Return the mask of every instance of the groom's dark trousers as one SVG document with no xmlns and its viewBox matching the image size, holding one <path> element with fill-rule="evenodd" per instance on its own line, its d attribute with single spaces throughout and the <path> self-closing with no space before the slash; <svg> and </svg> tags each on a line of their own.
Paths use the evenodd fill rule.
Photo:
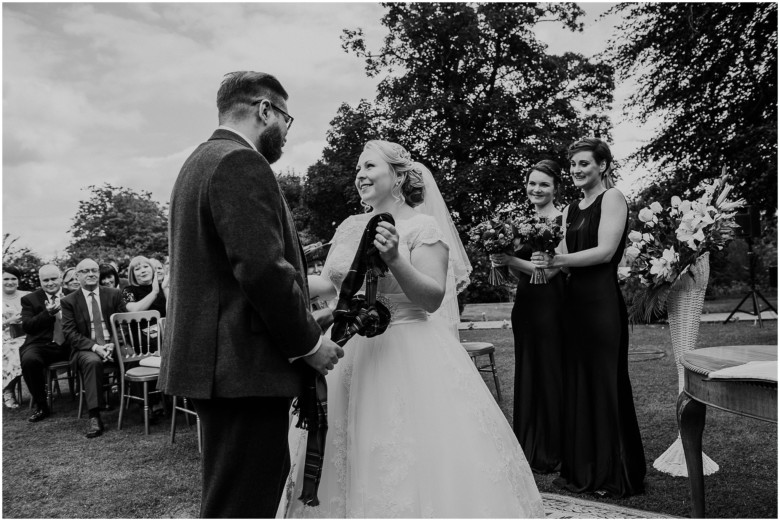
<svg viewBox="0 0 780 521">
<path fill-rule="evenodd" d="M 209 400 L 192 400 L 203 427 L 202 492 L 201 518 L 225 517 L 234 518 L 274 518 L 280 501 L 290 467 L 288 437 L 290 398 L 222 398 Z M 236 422 L 230 420 L 239 415 L 246 415 L 248 421 Z M 257 490 L 251 494 L 246 493 L 247 483 Z"/>
<path fill-rule="evenodd" d="M 169 214 L 170 291 L 158 388 L 167 394 L 191 398 L 200 417 L 203 431 L 203 489 L 201 513 L 204 517 L 274 517 L 289 465 L 287 434 L 289 401 L 302 392 L 304 373 L 289 360 L 310 354 L 322 334 L 319 326 L 310 313 L 306 264 L 293 219 L 274 174 L 265 158 L 235 132 L 218 128 L 207 142 L 200 145 L 185 162 L 174 185 Z"/>
</svg>

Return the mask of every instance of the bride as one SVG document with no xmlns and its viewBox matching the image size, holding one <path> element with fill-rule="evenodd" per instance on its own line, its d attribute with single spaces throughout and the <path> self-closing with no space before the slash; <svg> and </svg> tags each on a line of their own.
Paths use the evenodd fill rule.
<svg viewBox="0 0 780 521">
<path fill-rule="evenodd" d="M 291 429 L 292 470 L 280 511 L 287 517 L 424 518 L 543 518 L 542 502 L 529 467 L 512 430 L 457 337 L 458 310 L 456 292 L 466 286 L 471 267 L 431 173 L 398 144 L 369 140 L 359 159 L 355 183 L 364 205 L 372 212 L 347 218 L 337 229 L 321 277 L 310 276 L 310 293 L 328 299 L 335 297 L 349 269 L 366 224 L 373 214 L 389 212 L 396 224 L 379 223 L 374 242 L 390 272 L 379 280 L 378 297 L 393 313 L 387 332 L 372 338 L 355 336 L 344 346 L 345 356 L 328 375 L 328 431 L 319 492 L 320 506 L 305 506 L 298 498 L 302 487 L 306 431 Z"/>
</svg>

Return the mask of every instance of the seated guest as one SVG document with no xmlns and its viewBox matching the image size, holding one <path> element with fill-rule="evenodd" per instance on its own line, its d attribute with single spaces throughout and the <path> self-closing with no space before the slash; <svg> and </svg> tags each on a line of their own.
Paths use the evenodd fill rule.
<svg viewBox="0 0 780 521">
<path fill-rule="evenodd" d="M 20 270 L 13 266 L 5 266 L 3 270 L 3 319 L 2 328 L 3 332 L 2 353 L 2 374 L 3 400 L 6 407 L 13 408 L 19 407 L 13 390 L 22 373 L 19 350 L 24 341 L 24 335 L 21 325 L 22 318 L 21 313 L 22 307 L 21 298 L 30 292 L 17 289 L 22 275 Z"/>
<path fill-rule="evenodd" d="M 90 423 L 86 438 L 93 438 L 101 435 L 104 428 L 99 412 L 105 405 L 103 393 L 104 363 L 113 357 L 114 346 L 109 332 L 111 314 L 127 311 L 119 289 L 99 286 L 99 266 L 93 259 L 84 259 L 77 265 L 76 272 L 82 290 L 70 294 L 62 300 L 62 317 L 64 334 L 72 349 L 71 362 L 77 370 L 82 372 Z"/>
<path fill-rule="evenodd" d="M 122 296 L 128 311 L 140 311 L 155 310 L 159 312 L 161 317 L 165 317 L 168 291 L 168 281 L 164 279 L 160 281 L 154 260 L 140 255 L 132 259 L 128 267 L 128 275 L 129 285 L 122 290 Z M 157 334 L 153 332 L 147 347 L 146 336 L 139 338 L 134 330 L 133 339 L 136 344 L 140 343 L 142 351 L 148 348 L 150 352 L 157 352 Z M 153 414 L 157 416 L 164 411 L 158 395 L 153 395 L 150 399 Z"/>
<path fill-rule="evenodd" d="M 119 285 L 118 286 L 120 290 L 124 289 L 129 284 L 129 280 L 126 278 L 118 275 Z M 113 266 L 117 273 L 118 274 L 120 273 L 119 267 L 117 261 L 110 259 L 106 262 L 112 266 Z"/>
<path fill-rule="evenodd" d="M 158 277 L 158 281 L 162 284 L 165 280 L 166 274 L 166 269 L 163 263 L 159 258 L 155 257 L 149 257 L 149 260 L 155 271 Z"/>
<path fill-rule="evenodd" d="M 159 311 L 161 317 L 165 317 L 166 303 L 168 288 L 168 279 L 160 281 L 152 264 L 148 258 L 141 256 L 132 258 L 128 268 L 128 275 L 129 285 L 122 290 L 122 295 L 128 311 L 138 311 L 155 310 Z"/>
<path fill-rule="evenodd" d="M 63 284 L 62 282 L 63 290 L 64 294 L 66 295 L 73 291 L 78 290 L 80 286 L 79 285 L 78 279 L 76 276 L 76 268 L 72 267 L 65 269 L 62 275 Z"/>
<path fill-rule="evenodd" d="M 61 300 L 65 296 L 62 291 L 62 276 L 58 267 L 50 264 L 39 268 L 40 289 L 22 297 L 22 324 L 27 337 L 20 350 L 22 373 L 28 388 L 37 407 L 28 422 L 39 422 L 50 415 L 46 393 L 45 369 L 47 365 L 69 359 L 70 349 L 63 333 L 62 323 Z"/>
<path fill-rule="evenodd" d="M 119 288 L 119 277 L 117 272 L 113 265 L 109 264 L 101 264 L 99 267 L 100 285 L 113 288 Z"/>
</svg>

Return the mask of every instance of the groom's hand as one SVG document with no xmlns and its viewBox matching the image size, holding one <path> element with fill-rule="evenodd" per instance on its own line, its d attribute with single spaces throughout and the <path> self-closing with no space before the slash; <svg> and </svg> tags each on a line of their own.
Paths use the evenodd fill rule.
<svg viewBox="0 0 780 521">
<path fill-rule="evenodd" d="M 314 353 L 305 357 L 304 360 L 312 367 L 323 375 L 327 375 L 328 371 L 333 369 L 338 360 L 344 356 L 344 351 L 340 346 L 327 337 L 323 337 L 322 342 L 319 349 Z"/>
</svg>

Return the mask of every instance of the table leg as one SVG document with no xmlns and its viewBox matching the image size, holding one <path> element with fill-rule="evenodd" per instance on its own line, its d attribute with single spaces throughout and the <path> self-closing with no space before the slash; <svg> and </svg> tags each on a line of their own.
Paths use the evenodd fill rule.
<svg viewBox="0 0 780 521">
<path fill-rule="evenodd" d="M 706 411 L 705 405 L 693 399 L 684 392 L 678 396 L 677 407 L 677 419 L 685 457 L 691 491 L 692 511 L 692 518 L 704 518 L 704 483 L 702 453 L 702 436 L 704 428 Z"/>
</svg>

